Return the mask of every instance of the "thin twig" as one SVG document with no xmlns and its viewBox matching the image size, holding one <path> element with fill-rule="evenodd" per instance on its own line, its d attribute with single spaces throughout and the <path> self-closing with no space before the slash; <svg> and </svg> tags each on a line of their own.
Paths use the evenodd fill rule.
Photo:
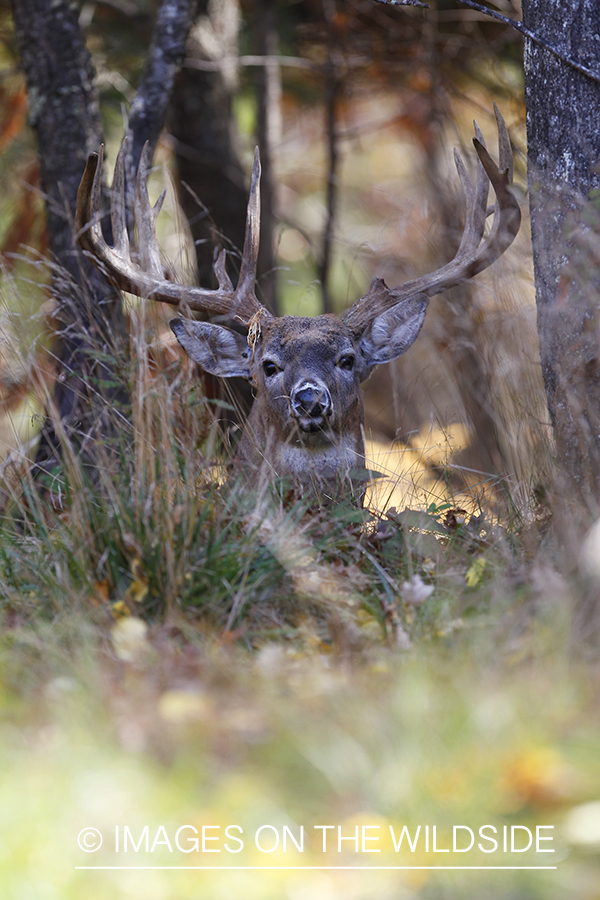
<svg viewBox="0 0 600 900">
<path fill-rule="evenodd" d="M 321 69 L 323 65 L 301 57 L 281 56 L 276 54 L 275 59 L 278 65 L 284 67 L 308 69 Z M 222 68 L 224 61 L 229 61 L 228 56 L 218 60 L 203 60 L 192 58 L 185 58 L 182 63 L 183 67 L 191 68 L 203 71 L 215 71 Z M 273 64 L 274 59 L 273 55 L 245 55 L 233 57 L 237 65 L 244 67 L 267 67 Z"/>
<path fill-rule="evenodd" d="M 418 0 L 378 0 L 376 1 L 385 4 L 383 5 L 396 6 L 413 6 L 421 8 L 429 9 L 431 5 L 421 2 Z"/>
<path fill-rule="evenodd" d="M 507 17 L 498 12 L 471 0 L 455 0 L 458 4 L 470 8 L 505 24 L 509 25 L 526 37 L 544 48 L 566 64 L 597 83 L 600 83 L 600 75 L 582 64 L 576 61 L 553 45 L 530 30 L 519 20 L 514 20 Z M 409 5 L 430 7 L 415 0 L 375 0 L 386 6 L 400 6 Z"/>
<path fill-rule="evenodd" d="M 257 135 L 261 157 L 261 194 L 262 208 L 259 258 L 260 282 L 265 304 L 274 314 L 278 315 L 275 239 L 277 204 L 277 186 L 274 169 L 274 151 L 280 142 L 281 122 L 281 74 L 277 53 L 277 34 L 275 24 L 275 10 L 272 0 L 257 0 L 256 45 L 262 58 L 269 59 L 269 63 L 258 70 L 256 77 L 258 106 L 257 113 Z"/>
<path fill-rule="evenodd" d="M 567 65 L 573 68 L 597 83 L 600 83 L 600 75 L 582 64 L 577 62 L 557 48 L 527 28 L 521 21 L 511 19 L 472 0 L 456 0 L 460 5 L 468 7 L 505 24 L 509 25 L 529 39 L 550 52 Z M 387 0 L 378 0 L 378 2 L 387 2 Z"/>
<path fill-rule="evenodd" d="M 326 213 L 326 220 L 323 237 L 322 255 L 319 267 L 319 278 L 321 283 L 323 303 L 323 311 L 328 314 L 333 312 L 332 300 L 328 288 L 328 282 L 331 259 L 331 250 L 335 224 L 336 202 L 336 186 L 339 151 L 337 125 L 337 108 L 341 84 L 333 58 L 331 58 L 329 67 L 326 103 L 326 126 L 329 164 L 327 178 Z"/>
</svg>

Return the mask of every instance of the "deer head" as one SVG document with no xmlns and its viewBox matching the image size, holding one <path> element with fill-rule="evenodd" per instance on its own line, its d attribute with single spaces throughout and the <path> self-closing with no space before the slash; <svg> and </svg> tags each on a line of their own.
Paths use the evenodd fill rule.
<svg viewBox="0 0 600 900">
<path fill-rule="evenodd" d="M 252 380 L 257 395 L 237 451 L 237 460 L 242 465 L 265 464 L 276 474 L 304 482 L 364 468 L 363 409 L 360 382 L 369 376 L 374 367 L 402 356 L 416 340 L 424 320 L 429 298 L 470 279 L 497 259 L 512 242 L 520 226 L 520 208 L 509 188 L 512 178 L 512 155 L 506 125 L 495 106 L 499 138 L 499 167 L 490 158 L 477 125 L 473 142 L 478 156 L 478 177 L 474 186 L 458 153 L 454 156 L 466 199 L 465 227 L 454 259 L 436 271 L 392 288 L 376 277 L 367 293 L 340 318 L 326 314 L 313 318 L 273 316 L 256 298 L 255 285 L 260 219 L 260 163 L 257 149 L 253 168 L 240 273 L 235 290 L 226 270 L 224 250 L 214 264 L 219 287 L 214 290 L 180 285 L 165 278 L 154 226 L 165 193 L 152 208 L 147 195 L 148 151 L 143 152 L 135 185 L 134 214 L 138 244 L 134 253 L 129 247 L 124 196 L 124 145 L 118 154 L 111 194 L 112 248 L 103 238 L 100 221 L 102 150 L 89 156 L 78 194 L 76 225 L 79 243 L 112 284 L 142 297 L 197 311 L 236 319 L 249 328 L 247 338 L 221 325 L 184 318 L 173 319 L 170 326 L 187 354 L 209 373 L 225 378 L 237 376 Z M 495 205 L 488 211 L 487 200 L 490 182 L 495 194 Z M 492 226 L 484 240 L 487 213 L 493 213 Z"/>
</svg>

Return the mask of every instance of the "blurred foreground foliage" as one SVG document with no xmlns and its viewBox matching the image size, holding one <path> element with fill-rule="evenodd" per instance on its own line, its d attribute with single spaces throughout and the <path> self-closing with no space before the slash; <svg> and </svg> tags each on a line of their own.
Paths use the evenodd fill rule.
<svg viewBox="0 0 600 900">
<path fill-rule="evenodd" d="M 600 873 L 598 800 L 600 747 L 597 667 L 570 660 L 559 620 L 547 621 L 544 640 L 534 626 L 511 653 L 486 621 L 458 638 L 421 644 L 402 655 L 380 643 L 353 655 L 333 652 L 308 634 L 294 646 L 268 640 L 252 655 L 215 633 L 204 634 L 184 623 L 139 628 L 140 619 L 124 618 L 110 631 L 93 626 L 88 615 L 75 612 L 3 631 L 0 646 L 0 727 L 3 896 L 16 900 L 24 897 L 155 898 L 287 897 L 342 898 L 504 898 L 596 900 Z M 406 825 L 412 835 L 425 824 L 438 826 L 438 847 L 448 847 L 452 825 L 534 828 L 551 825 L 555 854 L 520 854 L 516 865 L 557 865 L 552 871 L 250 871 L 81 871 L 80 866 L 205 866 L 506 865 L 516 861 L 501 854 L 430 854 L 423 849 L 393 854 L 387 833 Z M 355 853 L 351 842 L 338 854 L 333 830 L 331 851 L 323 855 L 314 825 L 338 825 L 347 837 L 367 824 L 385 848 L 381 855 Z M 299 837 L 302 824 L 308 837 L 303 851 L 259 853 L 252 836 L 266 824 Z M 169 852 L 180 826 L 206 827 L 220 854 Z M 156 835 L 162 843 L 151 852 L 114 852 L 114 828 L 128 826 L 136 844 L 147 825 L 151 847 Z M 90 826 L 99 830 L 105 841 L 98 853 L 84 853 L 77 847 L 77 835 Z M 238 856 L 223 852 L 223 833 L 229 824 L 242 829 L 244 849 Z M 271 847 L 272 831 L 266 832 L 262 846 Z"/>
</svg>

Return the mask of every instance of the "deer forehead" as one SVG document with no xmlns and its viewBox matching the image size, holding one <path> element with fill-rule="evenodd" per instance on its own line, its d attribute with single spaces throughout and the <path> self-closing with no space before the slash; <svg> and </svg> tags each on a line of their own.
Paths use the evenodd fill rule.
<svg viewBox="0 0 600 900">
<path fill-rule="evenodd" d="M 280 318 L 269 323 L 262 336 L 261 349 L 263 358 L 269 354 L 276 355 L 281 362 L 292 363 L 302 361 L 325 362 L 353 348 L 354 344 L 350 331 L 337 317 L 330 315 L 324 315 L 313 318 L 288 316 Z"/>
</svg>

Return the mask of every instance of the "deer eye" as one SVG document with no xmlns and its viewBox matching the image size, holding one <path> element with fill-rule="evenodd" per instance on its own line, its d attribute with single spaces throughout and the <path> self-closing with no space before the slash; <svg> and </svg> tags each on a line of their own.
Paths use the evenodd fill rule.
<svg viewBox="0 0 600 900">
<path fill-rule="evenodd" d="M 355 358 L 352 354 L 346 354 L 339 359 L 338 363 L 338 367 L 344 370 L 350 371 L 354 368 Z"/>
<path fill-rule="evenodd" d="M 275 375 L 279 371 L 279 367 L 271 360 L 265 360 L 263 363 L 263 370 L 266 377 L 271 377 Z"/>
</svg>

